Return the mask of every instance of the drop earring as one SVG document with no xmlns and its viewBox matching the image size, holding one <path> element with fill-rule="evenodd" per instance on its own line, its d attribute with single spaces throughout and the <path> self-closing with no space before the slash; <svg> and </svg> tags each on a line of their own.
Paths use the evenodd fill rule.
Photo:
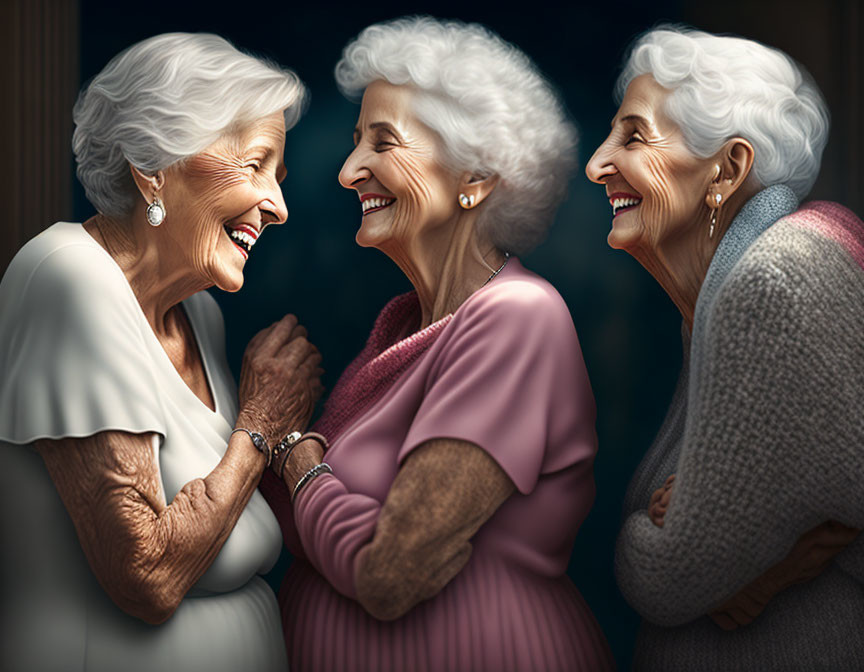
<svg viewBox="0 0 864 672">
<path fill-rule="evenodd" d="M 709 233 L 709 238 L 713 238 L 713 234 L 715 229 L 716 223 L 716 218 L 722 199 L 722 195 L 719 193 L 717 193 L 714 200 L 718 208 L 712 209 L 712 213 L 710 222 Z"/>
<path fill-rule="evenodd" d="M 146 213 L 146 217 L 149 224 L 154 227 L 160 226 L 164 219 L 166 214 L 164 206 L 158 196 L 154 196 L 153 201 L 147 206 Z"/>
</svg>

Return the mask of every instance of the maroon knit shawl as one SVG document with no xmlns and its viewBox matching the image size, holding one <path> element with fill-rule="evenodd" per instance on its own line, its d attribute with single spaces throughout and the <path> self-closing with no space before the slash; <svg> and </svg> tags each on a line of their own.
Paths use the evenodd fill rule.
<svg viewBox="0 0 864 672">
<path fill-rule="evenodd" d="M 343 373 L 326 402 L 322 416 L 313 426 L 311 430 L 321 433 L 332 443 L 358 418 L 383 396 L 408 368 L 429 348 L 453 316 L 448 315 L 420 331 L 415 331 L 421 319 L 421 309 L 416 293 L 412 291 L 394 298 L 381 311 L 363 350 Z"/>
</svg>

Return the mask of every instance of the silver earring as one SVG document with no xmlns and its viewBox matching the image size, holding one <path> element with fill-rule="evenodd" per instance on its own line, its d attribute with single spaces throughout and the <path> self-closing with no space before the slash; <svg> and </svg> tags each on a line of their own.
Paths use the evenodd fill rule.
<svg viewBox="0 0 864 672">
<path fill-rule="evenodd" d="M 461 206 L 465 209 L 469 209 L 473 207 L 475 202 L 475 195 L 459 194 L 459 202 Z"/>
<path fill-rule="evenodd" d="M 166 213 L 164 206 L 158 197 L 154 197 L 153 202 L 149 204 L 146 210 L 146 217 L 149 224 L 154 227 L 158 227 L 163 222 Z"/>
<path fill-rule="evenodd" d="M 709 238 L 713 238 L 713 234 L 715 229 L 716 223 L 716 218 L 719 207 L 722 200 L 722 195 L 719 193 L 717 193 L 714 200 L 718 207 L 712 210 L 709 231 Z"/>
</svg>

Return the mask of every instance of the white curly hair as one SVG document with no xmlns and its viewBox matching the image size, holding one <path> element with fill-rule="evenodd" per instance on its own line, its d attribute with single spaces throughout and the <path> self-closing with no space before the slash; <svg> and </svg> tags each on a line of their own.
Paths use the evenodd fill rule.
<svg viewBox="0 0 864 672">
<path fill-rule="evenodd" d="M 781 51 L 744 38 L 715 35 L 681 26 L 661 25 L 637 38 L 630 51 L 616 85 L 616 98 L 620 104 L 630 83 L 640 75 L 649 74 L 662 86 L 672 90 L 666 104 L 666 113 L 681 128 L 688 147 L 697 156 L 706 158 L 716 153 L 727 139 L 738 136 L 748 140 L 755 149 L 753 173 L 762 186 L 786 184 L 801 200 L 807 195 L 818 175 L 830 124 L 829 112 L 820 91 L 804 68 Z"/>
<path fill-rule="evenodd" d="M 369 84 L 377 80 L 415 88 L 414 109 L 418 119 L 441 137 L 451 169 L 481 176 L 499 175 L 500 181 L 483 205 L 477 224 L 499 249 L 517 254 L 527 253 L 542 240 L 565 194 L 568 180 L 575 165 L 577 134 L 554 90 L 524 53 L 483 26 L 423 17 L 407 17 L 366 27 L 345 49 L 335 69 L 336 83 L 346 96 L 357 101 Z"/>
<path fill-rule="evenodd" d="M 233 128 L 280 111 L 284 112 L 286 130 L 294 125 L 302 113 L 306 98 L 305 88 L 295 73 L 264 60 L 242 53 L 220 36 L 204 33 L 168 33 L 145 39 L 117 55 L 83 88 L 73 109 L 74 130 L 73 145 L 78 175 L 88 198 L 101 214 L 124 217 L 132 211 L 137 195 L 128 165 L 150 175 L 200 152 Z"/>
</svg>

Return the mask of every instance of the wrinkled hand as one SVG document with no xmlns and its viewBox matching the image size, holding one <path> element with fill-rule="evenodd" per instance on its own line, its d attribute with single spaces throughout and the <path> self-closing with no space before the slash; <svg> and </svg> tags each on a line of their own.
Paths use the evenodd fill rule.
<svg viewBox="0 0 864 672">
<path fill-rule="evenodd" d="M 307 340 L 305 327 L 299 325 L 296 316 L 290 315 L 261 331 L 249 342 L 243 357 L 239 390 L 240 411 L 237 426 L 260 432 L 272 446 L 289 432 L 305 430 L 317 401 L 323 392 L 320 376 L 323 372 L 320 367 L 321 357 L 316 348 Z"/>
<path fill-rule="evenodd" d="M 654 492 L 650 500 L 648 512 L 651 520 L 657 527 L 663 527 L 665 519 L 671 500 L 675 478 L 673 473 L 666 481 L 662 487 Z"/>
<path fill-rule="evenodd" d="M 859 530 L 834 521 L 828 521 L 805 533 L 796 543 L 786 558 L 744 588 L 709 615 L 719 627 L 725 630 L 733 630 L 740 626 L 748 625 L 760 614 L 775 595 L 792 585 L 809 581 L 821 574 L 829 565 L 835 556 L 857 537 Z"/>
</svg>

